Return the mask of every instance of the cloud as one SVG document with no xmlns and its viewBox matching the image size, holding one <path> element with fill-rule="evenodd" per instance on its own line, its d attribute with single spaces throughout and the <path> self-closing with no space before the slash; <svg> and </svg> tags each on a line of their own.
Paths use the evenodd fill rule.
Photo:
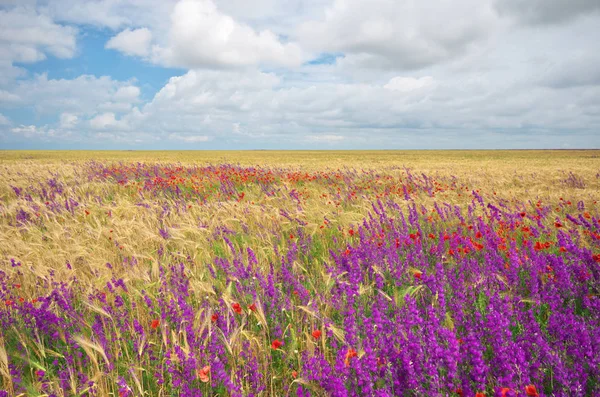
<svg viewBox="0 0 600 397">
<path fill-rule="evenodd" d="M 10 120 L 1 113 L 0 114 L 0 125 L 11 125 Z"/>
<path fill-rule="evenodd" d="M 53 114 L 68 113 L 86 115 L 95 114 L 101 107 L 105 110 L 112 110 L 116 112 L 126 112 L 131 110 L 132 105 L 139 102 L 139 88 L 128 82 L 117 81 L 107 76 L 98 77 L 91 75 L 82 75 L 74 79 L 49 79 L 47 74 L 40 74 L 29 80 L 20 80 L 12 90 L 7 92 L 5 96 L 12 100 L 13 106 L 17 104 L 22 107 L 33 107 L 39 114 Z M 1 102 L 3 95 L 0 95 Z"/>
<path fill-rule="evenodd" d="M 342 141 L 346 138 L 344 136 L 327 134 L 323 134 L 325 135 L 310 135 L 306 136 L 306 140 L 310 142 L 323 143 L 333 143 Z"/>
<path fill-rule="evenodd" d="M 152 38 L 152 34 L 149 29 L 145 28 L 135 29 L 136 30 L 127 29 L 120 32 L 120 33 L 113 37 L 106 43 L 105 48 L 117 50 L 127 55 L 145 57 L 149 55 Z"/>
<path fill-rule="evenodd" d="M 13 63 L 33 63 L 45 59 L 49 55 L 59 58 L 71 58 L 75 55 L 77 30 L 72 27 L 56 24 L 48 16 L 38 13 L 33 7 L 15 7 L 7 9 L 0 9 L 0 84 L 7 84 L 25 73 L 22 68 L 16 67 Z"/>
<path fill-rule="evenodd" d="M 520 23 L 531 25 L 547 25 L 564 23 L 581 16 L 600 12 L 600 2 L 596 0 L 496 0 L 494 5 L 496 9 L 500 14 L 514 18 Z"/>
<path fill-rule="evenodd" d="M 115 119 L 115 114 L 111 112 L 107 112 L 94 116 L 89 122 L 89 124 L 92 129 L 101 130 L 117 126 L 119 122 Z"/>
<path fill-rule="evenodd" d="M 183 135 L 175 133 L 172 133 L 167 137 L 171 140 L 180 141 L 188 143 L 193 143 L 206 142 L 212 139 L 211 138 L 211 137 L 204 135 Z"/>
<path fill-rule="evenodd" d="M 307 48 L 320 52 L 343 52 L 346 56 L 341 62 L 358 67 L 382 69 L 401 69 L 408 70 L 421 68 L 463 55 L 473 45 L 486 38 L 495 28 L 496 17 L 488 1 L 470 0 L 462 0 L 450 2 L 427 0 L 419 2 L 400 2 L 393 0 L 335 0 L 331 6 L 326 9 L 323 17 L 301 24 L 297 32 L 301 44 Z"/>
<path fill-rule="evenodd" d="M 541 79 L 541 83 L 549 87 L 561 89 L 566 88 L 592 86 L 600 86 L 600 57 L 596 52 L 578 53 L 577 54 L 552 65 L 547 72 L 542 75 Z"/>
<path fill-rule="evenodd" d="M 39 126 L 33 125 L 21 125 L 17 127 L 11 128 L 10 131 L 13 135 L 21 138 L 25 138 L 29 140 L 35 139 L 40 140 L 45 142 L 60 141 L 64 142 L 66 140 L 72 139 L 72 132 L 64 131 L 49 127 L 48 125 Z"/>
<path fill-rule="evenodd" d="M 0 90 L 0 103 L 7 105 L 14 104 L 18 104 L 21 100 L 21 98 L 17 95 L 11 92 L 4 90 Z"/>
<path fill-rule="evenodd" d="M 298 66 L 302 61 L 302 52 L 296 44 L 282 42 L 276 34 L 269 30 L 256 31 L 248 25 L 238 22 L 231 17 L 222 13 L 211 0 L 181 0 L 176 5 L 171 16 L 171 25 L 169 30 L 167 43 L 163 46 L 154 46 L 152 56 L 155 62 L 171 66 L 176 66 L 189 68 L 212 67 L 234 67 L 263 64 L 289 66 Z"/>
<path fill-rule="evenodd" d="M 63 129 L 71 129 L 75 127 L 78 123 L 79 119 L 78 119 L 77 115 L 76 115 L 69 113 L 61 113 L 60 118 L 60 127 Z"/>
<path fill-rule="evenodd" d="M 434 79 L 430 76 L 425 76 L 420 78 L 404 77 L 395 77 L 390 80 L 383 88 L 394 91 L 406 92 L 410 92 L 422 89 L 431 88 L 435 85 Z"/>
</svg>

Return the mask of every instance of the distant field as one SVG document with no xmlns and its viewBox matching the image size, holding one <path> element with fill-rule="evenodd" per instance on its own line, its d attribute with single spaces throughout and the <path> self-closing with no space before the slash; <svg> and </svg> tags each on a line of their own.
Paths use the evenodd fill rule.
<svg viewBox="0 0 600 397">
<path fill-rule="evenodd" d="M 600 396 L 600 151 L 584 151 L 382 151 L 72 152 L 0 151 L 0 390 L 0 396 L 173 396 L 425 396 Z"/>
</svg>

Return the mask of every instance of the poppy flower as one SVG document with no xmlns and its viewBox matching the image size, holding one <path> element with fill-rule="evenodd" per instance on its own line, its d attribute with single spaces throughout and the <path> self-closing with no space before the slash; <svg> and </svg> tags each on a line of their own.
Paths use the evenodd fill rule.
<svg viewBox="0 0 600 397">
<path fill-rule="evenodd" d="M 475 394 L 475 397 L 485 397 L 485 393 L 481 392 L 479 392 Z"/>
<path fill-rule="evenodd" d="M 545 248 L 543 243 L 542 243 L 538 241 L 538 242 L 535 243 L 534 248 L 535 251 L 539 251 L 544 249 Z"/>
<path fill-rule="evenodd" d="M 414 277 L 417 279 L 421 279 L 422 276 L 422 272 L 418 271 L 417 271 L 414 273 Z"/>
<path fill-rule="evenodd" d="M 520 215 L 523 219 L 526 215 L 526 213 L 525 212 L 520 212 L 519 216 Z"/>
<path fill-rule="evenodd" d="M 501 397 L 507 397 L 507 394 L 510 390 L 510 388 L 502 388 L 501 391 Z"/>
<path fill-rule="evenodd" d="M 566 248 L 561 246 L 559 249 L 559 251 L 565 253 L 563 252 L 567 252 L 567 249 Z"/>
<path fill-rule="evenodd" d="M 272 343 L 271 345 L 272 349 L 276 350 L 280 348 L 283 344 L 283 342 L 277 339 L 275 339 Z"/>
<path fill-rule="evenodd" d="M 297 371 L 293 370 L 291 373 L 292 377 L 295 379 L 296 379 L 298 375 Z"/>
<path fill-rule="evenodd" d="M 211 321 L 214 323 L 218 320 L 219 316 L 217 313 L 213 313 L 211 317 Z"/>
<path fill-rule="evenodd" d="M 232 309 L 233 309 L 235 313 L 240 314 L 242 313 L 242 308 L 240 304 L 236 302 L 232 304 Z"/>
<path fill-rule="evenodd" d="M 357 357 L 357 353 L 353 348 L 349 348 L 346 354 L 344 362 L 346 367 L 349 367 L 351 358 Z"/>
<path fill-rule="evenodd" d="M 478 231 L 475 235 L 476 238 L 482 238 L 482 233 Z"/>
<path fill-rule="evenodd" d="M 463 396 L 463 392 L 461 388 L 457 388 L 455 391 L 456 394 L 462 397 Z"/>
<path fill-rule="evenodd" d="M 561 228 L 564 226 L 559 222 L 555 222 L 554 225 L 556 228 Z"/>
<path fill-rule="evenodd" d="M 158 328 L 159 324 L 160 326 L 160 321 L 157 319 L 153 320 L 152 320 L 151 324 L 151 328 L 154 329 Z"/>
<path fill-rule="evenodd" d="M 429 233 L 428 236 L 430 239 L 435 239 L 435 235 L 433 233 Z"/>
<path fill-rule="evenodd" d="M 253 303 L 248 307 L 250 311 L 256 312 L 257 310 L 257 308 L 255 303 Z"/>
<path fill-rule="evenodd" d="M 321 331 L 317 329 L 316 331 L 315 329 L 312 333 L 313 338 L 318 339 L 321 337 L 322 333 L 322 331 Z"/>
<path fill-rule="evenodd" d="M 539 393 L 537 391 L 535 386 L 531 384 L 525 387 L 525 389 L 527 396 L 535 397 L 539 396 Z"/>
<path fill-rule="evenodd" d="M 197 369 L 197 374 L 200 381 L 204 383 L 209 382 L 209 378 L 210 372 L 211 367 L 208 365 L 198 370 Z"/>
</svg>

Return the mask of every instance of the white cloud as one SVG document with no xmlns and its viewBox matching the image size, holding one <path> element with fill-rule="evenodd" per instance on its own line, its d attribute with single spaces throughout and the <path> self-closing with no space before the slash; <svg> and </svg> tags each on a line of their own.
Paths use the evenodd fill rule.
<svg viewBox="0 0 600 397">
<path fill-rule="evenodd" d="M 54 113 L 67 113 L 89 115 L 96 113 L 102 106 L 105 110 L 112 109 L 116 112 L 126 112 L 131 110 L 131 105 L 139 102 L 139 88 L 128 82 L 121 82 L 114 80 L 107 76 L 97 77 L 90 75 L 82 75 L 74 79 L 49 79 L 46 74 L 37 75 L 32 79 L 19 81 L 15 87 L 8 93 L 15 102 L 18 98 L 18 104 L 22 106 L 33 106 L 37 112 L 45 114 Z"/>
<path fill-rule="evenodd" d="M 116 92 L 113 97 L 115 101 L 120 102 L 136 102 L 140 94 L 140 89 L 137 87 L 132 85 L 129 85 L 118 88 Z"/>
<path fill-rule="evenodd" d="M 4 90 L 0 90 L 0 103 L 7 104 L 18 104 L 21 100 L 21 98 L 17 95 L 11 92 Z"/>
<path fill-rule="evenodd" d="M 171 140 L 182 141 L 188 143 L 193 143 L 206 142 L 212 139 L 208 136 L 204 135 L 184 135 L 173 133 L 172 133 L 167 137 Z"/>
<path fill-rule="evenodd" d="M 0 125 L 10 125 L 10 120 L 1 113 L 0 114 Z"/>
<path fill-rule="evenodd" d="M 25 73 L 22 69 L 14 66 L 14 62 L 31 63 L 46 59 L 47 55 L 63 58 L 70 58 L 75 55 L 77 30 L 72 27 L 64 26 L 55 23 L 47 16 L 39 13 L 32 7 L 15 7 L 8 9 L 0 9 L 0 84 L 7 84 Z"/>
<path fill-rule="evenodd" d="M 146 28 L 134 29 L 136 30 L 126 29 L 124 30 L 112 38 L 106 43 L 105 48 L 117 50 L 127 55 L 145 57 L 149 54 L 152 38 L 152 34 L 150 30 Z"/>
<path fill-rule="evenodd" d="M 175 7 L 171 16 L 171 25 L 169 30 L 167 43 L 163 46 L 154 46 L 152 58 L 157 62 L 172 66 L 178 66 L 191 68 L 208 67 L 241 66 L 264 64 L 291 66 L 298 66 L 302 60 L 302 54 L 300 48 L 294 43 L 284 43 L 270 30 L 257 31 L 248 25 L 238 22 L 231 17 L 222 13 L 211 0 L 180 0 Z"/>
<path fill-rule="evenodd" d="M 75 127 L 78 124 L 79 120 L 77 116 L 77 115 L 69 113 L 61 113 L 60 118 L 60 127 L 63 129 L 71 129 Z"/>
<path fill-rule="evenodd" d="M 89 122 L 91 128 L 99 130 L 105 129 L 117 126 L 118 122 L 115 117 L 115 114 L 111 112 L 107 112 L 94 116 Z"/>
<path fill-rule="evenodd" d="M 440 1 L 426 0 L 422 1 L 370 0 L 335 0 L 331 6 L 327 8 L 322 18 L 304 23 L 298 27 L 298 34 L 303 45 L 316 51 L 343 52 L 346 56 L 345 62 L 355 66 L 376 69 L 417 69 L 460 56 L 467 52 L 471 46 L 478 43 L 496 29 L 496 18 L 489 1 L 474 0 Z"/>
<path fill-rule="evenodd" d="M 328 134 L 323 134 L 325 135 L 310 135 L 306 136 L 307 141 L 311 142 L 322 143 L 333 143 L 342 141 L 346 138 L 344 136 Z"/>
<path fill-rule="evenodd" d="M 409 92 L 426 88 L 433 88 L 435 84 L 434 79 L 430 76 L 426 76 L 419 78 L 406 77 L 402 77 L 398 76 L 391 79 L 383 88 L 394 91 Z"/>
<path fill-rule="evenodd" d="M 40 126 L 32 125 L 20 125 L 20 126 L 12 128 L 10 130 L 14 136 L 25 138 L 29 140 L 34 139 L 38 139 L 45 142 L 60 141 L 64 141 L 72 138 L 72 132 L 64 131 L 52 128 L 47 125 Z"/>
</svg>

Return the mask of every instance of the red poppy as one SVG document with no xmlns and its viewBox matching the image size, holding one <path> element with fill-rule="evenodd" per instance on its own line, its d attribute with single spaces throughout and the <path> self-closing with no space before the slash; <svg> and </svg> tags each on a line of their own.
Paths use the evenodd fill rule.
<svg viewBox="0 0 600 397">
<path fill-rule="evenodd" d="M 13 301 L 11 300 L 6 300 L 5 303 L 7 306 L 11 306 L 13 303 Z"/>
<path fill-rule="evenodd" d="M 428 236 L 430 239 L 434 239 L 436 238 L 434 234 L 433 233 L 429 233 Z"/>
<path fill-rule="evenodd" d="M 158 328 L 159 324 L 160 326 L 160 321 L 157 319 L 153 319 L 155 320 L 152 320 L 151 324 L 151 328 L 154 329 Z"/>
<path fill-rule="evenodd" d="M 233 309 L 235 313 L 240 314 L 242 313 L 242 308 L 240 304 L 236 302 L 232 304 L 232 309 Z"/>
<path fill-rule="evenodd" d="M 272 349 L 276 350 L 280 348 L 283 344 L 283 342 L 277 339 L 275 339 L 272 343 L 271 345 Z"/>
<path fill-rule="evenodd" d="M 417 271 L 414 273 L 414 277 L 417 279 L 421 279 L 422 276 L 422 272 L 418 271 Z"/>
<path fill-rule="evenodd" d="M 257 308 L 255 303 L 253 303 L 248 307 L 250 311 L 256 312 L 257 310 Z"/>
<path fill-rule="evenodd" d="M 455 391 L 455 393 L 462 397 L 463 396 L 463 392 L 461 388 L 457 388 Z"/>
<path fill-rule="evenodd" d="M 525 212 L 520 212 L 519 216 L 520 215 L 523 219 L 526 215 L 526 213 Z"/>
<path fill-rule="evenodd" d="M 502 388 L 501 391 L 501 397 L 507 397 L 507 394 L 510 390 L 510 388 Z"/>
<path fill-rule="evenodd" d="M 538 241 L 538 242 L 535 243 L 534 248 L 535 251 L 539 251 L 544 249 L 545 248 L 544 244 Z"/>
<path fill-rule="evenodd" d="M 316 331 L 315 329 L 312 333 L 313 338 L 318 339 L 321 337 L 322 333 L 322 331 L 321 331 L 317 329 Z"/>
<path fill-rule="evenodd" d="M 198 370 L 197 369 L 197 374 L 200 381 L 204 383 L 209 382 L 210 378 L 209 379 L 210 371 L 211 367 L 208 365 Z"/>
<path fill-rule="evenodd" d="M 344 362 L 346 367 L 348 367 L 350 364 L 350 359 L 356 357 L 357 357 L 357 353 L 353 348 L 349 348 L 346 354 Z"/>
<path fill-rule="evenodd" d="M 561 246 L 559 249 L 560 252 L 567 252 L 567 249 L 566 248 Z"/>
<path fill-rule="evenodd" d="M 595 262 L 600 263 L 600 254 L 595 254 L 597 255 L 593 255 L 592 258 L 593 258 Z"/>
<path fill-rule="evenodd" d="M 476 238 L 482 238 L 482 233 L 478 231 L 475 235 Z"/>
<path fill-rule="evenodd" d="M 475 397 L 485 397 L 485 393 L 481 392 L 479 392 L 475 394 Z"/>
<path fill-rule="evenodd" d="M 214 323 L 218 320 L 219 316 L 217 313 L 213 313 L 211 317 L 211 321 Z"/>
<path fill-rule="evenodd" d="M 296 379 L 298 375 L 297 371 L 293 370 L 291 373 L 292 377 L 295 379 Z"/>
<path fill-rule="evenodd" d="M 355 232 L 354 231 L 353 229 L 349 229 L 348 233 L 349 233 L 350 236 L 353 236 Z"/>
<path fill-rule="evenodd" d="M 539 393 L 537 391 L 535 386 L 531 384 L 525 387 L 525 389 L 527 396 L 536 397 L 540 396 L 539 395 Z"/>
<path fill-rule="evenodd" d="M 554 226 L 557 228 L 561 228 L 564 226 L 559 222 L 558 221 L 554 223 Z"/>
</svg>

